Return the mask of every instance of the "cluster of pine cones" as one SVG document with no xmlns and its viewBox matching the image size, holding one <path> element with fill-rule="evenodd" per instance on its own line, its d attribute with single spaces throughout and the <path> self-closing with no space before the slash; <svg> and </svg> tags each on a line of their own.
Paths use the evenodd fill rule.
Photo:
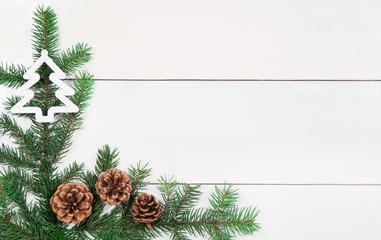
<svg viewBox="0 0 381 240">
<path fill-rule="evenodd" d="M 65 184 L 61 184 L 51 198 L 50 203 L 59 220 L 68 223 L 79 223 L 91 215 L 92 209 L 93 196 L 87 186 L 74 183 L 69 183 Z M 126 172 L 114 168 L 101 173 L 98 177 L 98 181 L 95 185 L 96 191 L 102 201 L 106 202 L 111 205 L 118 205 L 130 199 L 130 194 L 132 190 L 132 182 Z M 143 193 L 137 197 L 132 205 L 131 213 L 135 221 L 147 224 L 150 229 L 152 229 L 151 223 L 161 217 L 162 213 L 160 204 L 153 195 Z"/>
</svg>

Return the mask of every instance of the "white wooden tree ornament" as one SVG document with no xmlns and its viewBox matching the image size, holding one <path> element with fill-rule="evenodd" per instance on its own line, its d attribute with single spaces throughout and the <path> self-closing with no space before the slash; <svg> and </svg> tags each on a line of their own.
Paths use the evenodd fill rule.
<svg viewBox="0 0 381 240">
<path fill-rule="evenodd" d="M 65 79 L 66 77 L 65 73 L 60 69 L 48 55 L 48 51 L 46 50 L 41 51 L 41 56 L 28 70 L 23 76 L 24 79 L 29 80 L 22 86 L 16 90 L 15 95 L 20 96 L 24 96 L 16 105 L 11 108 L 11 112 L 16 113 L 22 114 L 31 113 L 35 113 L 36 121 L 41 122 L 55 122 L 55 113 L 74 113 L 79 111 L 78 107 L 65 96 L 71 96 L 75 94 L 75 91 L 69 86 L 64 83 L 61 79 Z M 56 106 L 49 108 L 46 116 L 42 115 L 42 110 L 38 107 L 24 107 L 34 96 L 34 92 L 30 88 L 40 80 L 40 75 L 36 72 L 44 62 L 54 71 L 50 74 L 49 79 L 60 88 L 55 92 L 56 97 L 65 105 L 61 106 Z"/>
</svg>

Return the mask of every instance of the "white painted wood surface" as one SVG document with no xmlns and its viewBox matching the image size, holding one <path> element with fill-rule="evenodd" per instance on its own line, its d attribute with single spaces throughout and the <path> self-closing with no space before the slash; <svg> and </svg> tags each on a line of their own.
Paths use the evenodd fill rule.
<svg viewBox="0 0 381 240">
<path fill-rule="evenodd" d="M 0 0 L 0 27 L 1 31 L 0 54 L 2 60 L 29 63 L 31 19 L 33 8 L 40 3 L 53 6 L 57 11 L 60 21 L 63 48 L 70 47 L 73 42 L 86 41 L 94 48 L 94 61 L 87 67 L 99 78 L 269 78 L 292 79 L 296 78 L 365 79 L 381 78 L 381 22 L 380 18 L 381 2 L 372 0 L 183 0 L 112 0 L 108 1 L 76 0 L 55 1 L 23 0 L 14 1 Z"/>
<path fill-rule="evenodd" d="M 139 160 L 151 163 L 154 170 L 152 180 L 164 173 L 175 174 L 179 180 L 196 183 L 220 183 L 224 181 L 250 185 L 240 186 L 243 205 L 257 205 L 261 212 L 259 220 L 264 228 L 254 236 L 236 239 L 284 240 L 337 240 L 380 239 L 381 186 L 381 169 L 381 82 L 134 82 L 97 80 L 95 95 L 86 114 L 84 128 L 74 137 L 75 145 L 63 164 L 73 161 L 84 161 L 90 169 L 95 161 L 96 148 L 107 142 L 121 150 L 122 168 Z M 210 0 L 112 1 L 44 1 L 55 8 L 59 18 L 63 49 L 78 41 L 88 42 L 94 49 L 94 60 L 86 67 L 99 79 L 165 79 L 169 78 L 200 79 L 377 79 L 381 79 L 381 2 L 368 0 L 333 0 L 329 1 L 271 0 Z M 43 1 L 18 0 L 12 1 L 0 0 L 0 61 L 21 63 L 28 66 L 32 63 L 29 37 L 33 8 Z M 10 93 L 0 86 L 0 103 Z M 308 185 L 304 184 L 339 184 L 335 185 Z M 204 189 L 208 192 L 211 186 L 204 185 Z"/>
<path fill-rule="evenodd" d="M 76 136 L 76 142 L 68 159 L 94 159 L 96 148 L 108 142 L 122 150 L 122 167 L 139 160 L 149 161 L 155 169 L 170 169 L 184 180 L 190 182 L 222 182 L 226 180 L 236 183 L 381 183 L 381 93 L 381 82 L 174 82 L 149 82 L 101 81 L 96 83 L 96 89 L 93 101 L 86 115 L 86 123 L 81 133 Z M 154 176 L 158 177 L 162 173 L 154 171 Z"/>
</svg>

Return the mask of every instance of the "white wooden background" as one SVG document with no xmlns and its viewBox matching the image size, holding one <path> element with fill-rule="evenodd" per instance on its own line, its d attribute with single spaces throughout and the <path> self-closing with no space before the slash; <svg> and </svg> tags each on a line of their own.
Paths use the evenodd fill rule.
<svg viewBox="0 0 381 240">
<path fill-rule="evenodd" d="M 381 81 L 373 81 L 381 78 L 381 2 L 373 0 L 146 0 L 81 1 L 67 0 L 44 3 L 53 7 L 58 14 L 63 50 L 78 41 L 88 42 L 94 49 L 94 60 L 85 67 L 97 77 L 95 95 L 86 114 L 84 127 L 74 138 L 74 147 L 63 163 L 67 164 L 75 159 L 86 163 L 88 168 L 93 168 L 97 148 L 107 142 L 121 150 L 121 169 L 140 160 L 151 163 L 153 170 L 152 181 L 164 173 L 176 175 L 179 180 L 202 184 L 207 193 L 213 184 L 228 181 L 240 188 L 242 205 L 256 205 L 262 211 L 258 219 L 263 229 L 253 236 L 239 239 L 278 240 L 336 240 L 381 239 Z M 31 64 L 30 32 L 32 13 L 35 7 L 44 1 L 19 0 L 15 1 L 0 0 L 0 59 L 5 62 L 21 63 L 27 66 Z M 9 90 L 0 87 L 0 101 L 10 94 Z M 182 79 L 182 81 L 155 81 L 159 79 Z M 205 81 L 226 78 L 233 81 Z M 243 79 L 267 80 L 263 81 L 236 81 Z"/>
</svg>

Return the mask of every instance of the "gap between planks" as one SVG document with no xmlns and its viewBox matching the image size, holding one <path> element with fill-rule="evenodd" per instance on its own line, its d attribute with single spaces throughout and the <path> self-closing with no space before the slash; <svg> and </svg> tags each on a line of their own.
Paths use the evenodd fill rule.
<svg viewBox="0 0 381 240">
<path fill-rule="evenodd" d="M 357 186 L 361 187 L 364 186 L 368 186 L 381 187 L 381 183 L 367 184 L 347 183 L 296 183 L 233 183 L 227 182 L 225 183 L 188 183 L 186 184 L 195 185 L 203 185 L 210 186 L 219 185 L 217 186 L 225 185 L 248 186 L 345 186 L 351 186 L 349 187 Z M 155 186 L 160 184 L 158 183 L 150 183 L 147 185 L 153 185 Z M 182 183 L 177 183 L 180 184 Z"/>
<path fill-rule="evenodd" d="M 128 82 L 193 82 L 247 82 L 381 82 L 381 79 L 363 79 L 365 80 L 359 79 L 182 79 L 178 78 L 180 79 L 93 79 L 96 81 L 105 81 Z M 66 80 L 74 80 L 73 78 L 69 78 Z"/>
</svg>

